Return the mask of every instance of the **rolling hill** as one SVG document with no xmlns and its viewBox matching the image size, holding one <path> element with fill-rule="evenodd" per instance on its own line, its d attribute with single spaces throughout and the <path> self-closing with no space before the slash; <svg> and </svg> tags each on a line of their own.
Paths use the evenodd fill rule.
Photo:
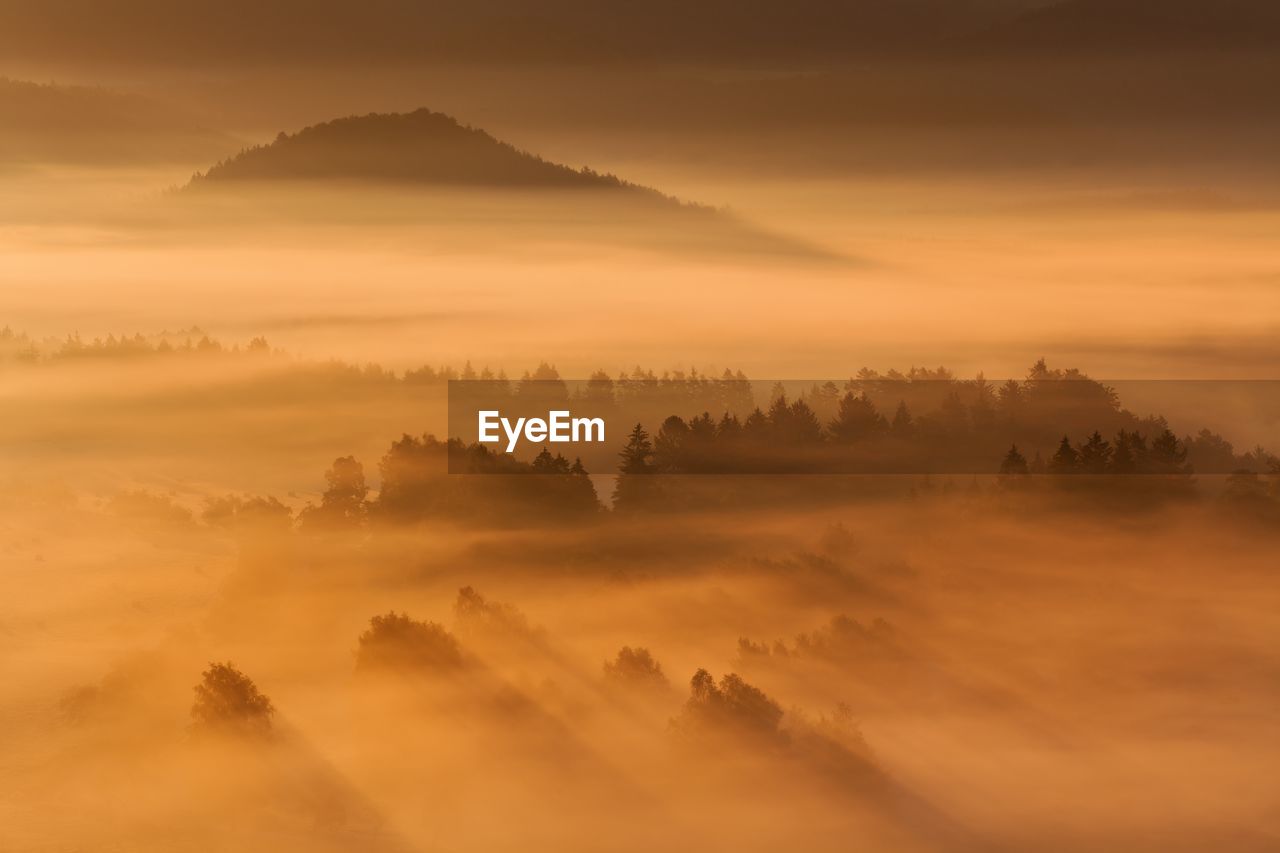
<svg viewBox="0 0 1280 853">
<path fill-rule="evenodd" d="M 777 255 L 826 263 L 847 260 L 799 238 L 762 230 L 724 210 L 681 200 L 654 189 L 586 168 L 576 169 L 541 158 L 442 113 L 421 109 L 407 113 L 376 113 L 341 118 L 277 136 L 271 143 L 249 148 L 199 174 L 170 197 L 181 205 L 168 211 L 204 229 L 219 227 L 373 227 L 388 241 L 433 239 L 452 251 L 481 245 L 489 253 L 498 228 L 504 245 L 548 245 L 559 242 L 625 245 L 666 252 Z"/>
<path fill-rule="evenodd" d="M 641 195 L 649 198 L 675 202 L 657 191 L 585 168 L 578 170 L 543 159 L 499 140 L 480 129 L 462 125 L 450 116 L 424 109 L 408 113 L 372 114 L 342 118 L 305 128 L 293 134 L 281 133 L 272 143 L 247 149 L 194 177 L 189 187 L 225 186 L 239 182 L 363 182 L 402 186 L 468 187 L 506 189 L 596 190 Z"/>
</svg>

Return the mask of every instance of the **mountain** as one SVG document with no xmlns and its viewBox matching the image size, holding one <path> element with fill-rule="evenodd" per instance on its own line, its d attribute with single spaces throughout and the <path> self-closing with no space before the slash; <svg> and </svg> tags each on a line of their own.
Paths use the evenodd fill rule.
<svg viewBox="0 0 1280 853">
<path fill-rule="evenodd" d="M 546 160 L 498 140 L 481 129 L 464 126 L 446 114 L 420 109 L 410 113 L 375 114 L 347 117 L 308 127 L 294 134 L 281 133 L 272 143 L 250 148 L 192 178 L 191 188 L 251 181 L 363 182 L 411 186 L 468 187 L 512 189 L 600 190 L 666 199 L 660 192 L 585 168 L 578 170 Z"/>
<path fill-rule="evenodd" d="M 0 78 L 0 163 L 29 162 L 65 162 L 88 163 L 157 161 L 162 162 L 199 162 L 235 145 L 231 137 L 207 128 L 187 114 L 150 99 L 96 87 L 44 84 Z"/>
<path fill-rule="evenodd" d="M 236 228 L 274 225 L 371 225 L 390 241 L 406 234 L 419 248 L 429 238 L 455 252 L 479 245 L 492 252 L 494 227 L 501 229 L 504 245 L 544 246 L 555 241 L 625 245 L 669 253 L 779 255 L 820 263 L 845 262 L 849 260 L 796 237 L 765 231 L 724 210 L 682 201 L 653 189 L 585 168 L 579 170 L 540 158 L 441 113 L 423 110 L 345 117 L 279 136 L 269 144 L 250 148 L 194 177 L 188 185 L 167 198 L 178 204 L 168 209 L 171 223 L 185 216 L 205 233 L 222 223 Z"/>
<path fill-rule="evenodd" d="M 963 40 L 963 44 L 972 51 L 1027 54 L 1114 53 L 1193 50 L 1214 52 L 1265 51 L 1280 47 L 1280 4 L 1274 0 L 1064 0 L 1048 7 L 1030 10 Z"/>
</svg>

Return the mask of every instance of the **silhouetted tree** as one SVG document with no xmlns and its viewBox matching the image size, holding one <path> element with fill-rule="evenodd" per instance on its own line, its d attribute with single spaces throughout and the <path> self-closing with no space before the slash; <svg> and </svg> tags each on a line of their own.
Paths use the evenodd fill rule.
<svg viewBox="0 0 1280 853">
<path fill-rule="evenodd" d="M 309 506 L 302 514 L 301 518 L 304 528 L 320 530 L 348 528 L 360 525 L 365 520 L 367 509 L 366 500 L 369 490 L 366 484 L 363 467 L 353 456 L 337 458 L 325 476 L 327 487 L 322 495 L 320 507 Z"/>
<path fill-rule="evenodd" d="M 724 675 L 718 685 L 706 669 L 699 669 L 690 681 L 691 693 L 680 715 L 673 722 L 673 727 L 682 734 L 689 737 L 744 736 L 766 742 L 781 743 L 786 739 L 779 727 L 783 714 L 782 708 L 759 689 L 747 683 L 736 674 Z"/>
<path fill-rule="evenodd" d="M 239 532 L 262 533 L 270 532 L 281 533 L 288 531 L 292 523 L 292 510 L 274 497 L 256 497 L 230 495 L 219 498 L 208 498 L 201 514 L 202 520 L 209 525 Z"/>
<path fill-rule="evenodd" d="M 432 622 L 421 622 L 393 611 L 386 614 L 372 617 L 369 628 L 359 636 L 356 657 L 357 671 L 372 671 L 378 669 L 414 669 L 444 671 L 460 669 L 465 663 L 458 641 L 439 624 Z"/>
<path fill-rule="evenodd" d="M 1139 472 L 1139 463 L 1135 455 L 1136 443 L 1140 436 L 1122 429 L 1117 435 L 1114 448 L 1110 460 L 1110 470 L 1114 473 L 1120 475 L 1129 475 Z"/>
<path fill-rule="evenodd" d="M 1002 477 L 1024 476 L 1030 473 L 1028 464 L 1026 459 L 1016 446 L 1011 447 L 1001 463 L 1000 468 L 1000 473 Z"/>
<path fill-rule="evenodd" d="M 456 626 L 461 633 L 515 636 L 527 641 L 541 641 L 542 631 L 531 624 L 523 612 L 512 604 L 489 600 L 470 585 L 460 589 L 453 607 Z"/>
<path fill-rule="evenodd" d="M 655 471 L 668 472 L 680 472 L 685 470 L 685 444 L 690 432 L 690 428 L 681 417 L 673 415 L 664 421 L 654 441 L 653 458 L 653 467 Z"/>
<path fill-rule="evenodd" d="M 1056 475 L 1077 473 L 1079 464 L 1079 454 L 1071 444 L 1067 436 L 1063 436 L 1060 444 L 1049 464 L 1049 472 Z"/>
<path fill-rule="evenodd" d="M 275 712 L 271 701 L 261 693 L 252 681 L 229 663 L 212 663 L 202 675 L 202 680 L 194 689 L 196 699 L 191 710 L 191 732 L 198 734 L 223 734 L 260 738 L 269 736 L 272 730 L 272 719 Z"/>
<path fill-rule="evenodd" d="M 850 390 L 841 398 L 835 419 L 827 426 L 835 442 L 847 443 L 869 439 L 881 434 L 887 429 L 887 425 L 865 392 L 856 396 Z M 900 411 L 905 409 L 905 405 L 900 405 Z"/>
<path fill-rule="evenodd" d="M 648 434 L 639 422 L 631 432 L 624 448 L 620 454 L 620 465 L 614 493 L 614 506 L 616 510 L 628 511 L 650 505 L 656 498 L 656 489 L 650 477 L 656 472 L 652 461 L 654 449 Z"/>
<path fill-rule="evenodd" d="M 893 436 L 900 439 L 908 439 L 914 434 L 915 426 L 908 407 L 905 401 L 900 401 L 896 410 L 890 426 L 890 431 Z"/>
<path fill-rule="evenodd" d="M 1151 473 L 1184 476 L 1190 474 L 1190 468 L 1186 465 L 1187 451 L 1173 433 L 1166 428 L 1157 438 L 1153 440 L 1148 455 Z"/>
<path fill-rule="evenodd" d="M 613 661 L 605 661 L 603 669 L 606 682 L 625 688 L 656 689 L 667 689 L 669 683 L 660 665 L 646 648 L 634 648 L 623 646 Z"/>
<path fill-rule="evenodd" d="M 1110 443 L 1106 441 L 1098 431 L 1094 431 L 1087 441 L 1080 449 L 1078 456 L 1078 466 L 1081 472 L 1088 474 L 1099 475 L 1107 472 L 1112 453 L 1112 449 Z"/>
<path fill-rule="evenodd" d="M 802 400 L 797 400 L 789 406 L 785 406 L 778 414 L 778 420 L 773 422 L 775 440 L 785 445 L 802 447 L 818 444 L 822 438 L 822 427 L 809 405 Z"/>
</svg>

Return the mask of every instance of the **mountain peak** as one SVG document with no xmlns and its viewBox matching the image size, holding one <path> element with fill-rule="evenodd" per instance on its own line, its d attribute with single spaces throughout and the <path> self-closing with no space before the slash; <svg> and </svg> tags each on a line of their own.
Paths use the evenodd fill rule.
<svg viewBox="0 0 1280 853">
<path fill-rule="evenodd" d="M 194 177 L 192 186 L 243 181 L 352 181 L 413 186 L 476 187 L 519 189 L 589 189 L 639 192 L 658 196 L 662 194 L 609 175 L 550 162 L 496 138 L 481 129 L 463 125 L 451 116 L 424 108 L 408 113 L 376 113 L 341 118 L 280 135 L 271 143 L 250 148 Z"/>
</svg>

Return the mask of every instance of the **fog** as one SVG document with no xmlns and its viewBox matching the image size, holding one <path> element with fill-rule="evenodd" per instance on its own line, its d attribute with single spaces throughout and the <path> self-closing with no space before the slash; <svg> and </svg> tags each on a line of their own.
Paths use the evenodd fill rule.
<svg viewBox="0 0 1280 853">
<path fill-rule="evenodd" d="M 872 849 L 1087 848 L 1120 845 L 1133 849 L 1266 849 L 1274 829 L 1267 782 L 1277 743 L 1270 717 L 1276 662 L 1270 539 L 1199 512 L 1115 522 L 1056 513 L 1016 522 L 991 504 L 955 499 L 917 503 L 907 515 L 894 506 L 829 507 L 821 512 L 677 517 L 583 530 L 472 533 L 438 526 L 360 535 L 242 537 L 238 554 L 223 532 L 177 520 L 123 525 L 85 507 L 7 508 L 6 800 L 26 817 L 6 822 L 10 845 L 91 845 L 106 837 L 137 849 L 207 849 L 218 846 L 504 849 L 535 845 L 594 850 L 602 833 L 617 850 L 730 842 L 749 849 L 844 849 L 852 833 Z M 265 741 L 188 730 L 191 689 L 210 661 L 232 660 L 269 698 L 276 711 Z M 444 627 L 459 656 L 441 659 L 384 640 L 398 656 L 375 658 L 360 638 L 373 616 L 394 611 Z M 691 675 L 736 673 L 776 703 L 779 720 L 747 703 L 719 713 L 688 702 Z M 621 646 L 646 648 L 662 669 L 658 679 L 606 672 Z"/>
<path fill-rule="evenodd" d="M 871 366 L 944 363 L 963 371 L 1014 376 L 1039 354 L 1116 378 L 1265 375 L 1273 357 L 1276 208 L 1196 191 L 1171 179 L 1171 188 L 1094 188 L 1055 181 L 701 181 L 670 178 L 660 170 L 632 169 L 628 175 L 685 198 L 728 207 L 720 216 L 677 218 L 567 206 L 545 199 L 413 198 L 381 191 L 220 203 L 162 192 L 186 178 L 173 172 L 96 183 L 82 174 L 15 178 L 5 204 L 2 310 L 10 327 L 42 336 L 152 333 L 197 325 L 220 338 L 240 342 L 261 334 L 290 351 L 407 366 L 465 360 L 514 367 L 551 358 L 568 376 L 645 365 L 742 368 L 760 375 L 827 376 Z M 778 312 L 777 280 L 786 279 L 789 312 Z"/>
<path fill-rule="evenodd" d="M 1280 513 L 1280 346 L 1280 189 L 1275 160 L 1273 13 L 1254 3 L 1197 19 L 1193 2 L 1144 11 L 1143 4 L 1033 0 L 740 6 L 726 30 L 723 10 L 550 5 L 538 16 L 384 1 L 371 16 L 348 4 L 123 5 L 110 17 L 83 3 L 0 2 L 0 626 L 0 850 L 336 850 L 1264 851 L 1280 840 L 1273 768 L 1280 757 L 1275 552 Z M 504 454 L 452 439 L 448 382 L 481 377 L 529 406 L 541 381 L 570 401 L 640 399 L 640 428 L 611 421 L 607 450 Z M 922 463 L 909 474 L 829 468 L 853 458 Z"/>
</svg>

